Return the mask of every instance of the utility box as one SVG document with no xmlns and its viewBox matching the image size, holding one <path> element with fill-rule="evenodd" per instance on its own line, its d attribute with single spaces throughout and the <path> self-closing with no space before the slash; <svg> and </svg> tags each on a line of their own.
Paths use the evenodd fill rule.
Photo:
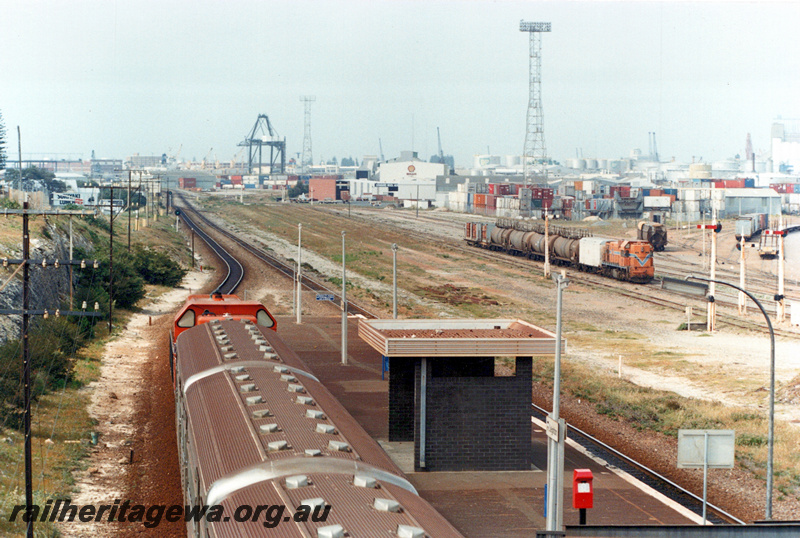
<svg viewBox="0 0 800 538">
<path fill-rule="evenodd" d="M 587 469 L 575 469 L 573 472 L 573 508 L 578 509 L 582 509 L 593 508 L 593 475 L 591 470 Z"/>
</svg>

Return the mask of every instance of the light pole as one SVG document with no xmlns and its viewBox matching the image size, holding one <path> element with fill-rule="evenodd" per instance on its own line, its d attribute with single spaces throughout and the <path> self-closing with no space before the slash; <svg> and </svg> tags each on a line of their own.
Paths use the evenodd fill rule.
<svg viewBox="0 0 800 538">
<path fill-rule="evenodd" d="M 560 409 L 560 374 L 562 319 L 562 304 L 563 290 L 570 284 L 563 270 L 560 274 L 551 276 L 557 285 L 557 307 L 556 340 L 554 371 L 553 402 L 553 409 L 547 420 L 548 452 L 548 465 L 547 469 L 548 479 L 546 531 L 561 531 L 563 524 L 563 481 L 565 422 L 559 417 Z"/>
<path fill-rule="evenodd" d="M 302 250 L 301 246 L 302 224 L 298 223 L 298 250 L 297 271 L 296 310 L 296 323 L 301 325 L 301 297 L 302 275 Z"/>
<path fill-rule="evenodd" d="M 345 241 L 346 231 L 341 231 L 342 241 L 342 293 L 341 298 L 342 320 L 341 357 L 342 365 L 347 365 L 348 361 L 347 358 L 348 338 L 347 331 L 347 311 L 346 288 L 346 274 L 345 251 Z"/>
<path fill-rule="evenodd" d="M 770 381 L 769 404 L 768 447 L 768 455 L 766 487 L 767 491 L 765 511 L 765 520 L 772 520 L 773 476 L 774 436 L 774 412 L 775 390 L 775 341 L 773 329 L 769 316 L 758 299 L 749 292 L 742 288 L 724 281 L 715 280 L 689 275 L 686 280 L 692 279 L 706 281 L 728 286 L 738 290 L 748 296 L 758 307 L 766 320 L 770 336 Z"/>
<path fill-rule="evenodd" d="M 392 251 L 393 259 L 393 319 L 397 319 L 397 253 L 398 247 L 396 243 L 393 243 L 391 247 Z"/>
</svg>

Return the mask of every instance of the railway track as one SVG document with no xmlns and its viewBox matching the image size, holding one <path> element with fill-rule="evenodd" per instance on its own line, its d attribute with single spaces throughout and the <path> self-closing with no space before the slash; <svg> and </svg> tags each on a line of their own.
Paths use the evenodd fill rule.
<svg viewBox="0 0 800 538">
<path fill-rule="evenodd" d="M 175 198 L 181 202 L 182 216 L 188 213 L 194 216 L 206 226 L 235 244 L 256 258 L 272 267 L 292 280 L 296 282 L 296 270 L 295 265 L 264 250 L 258 248 L 213 222 L 195 209 L 187 199 L 178 193 Z M 341 304 L 341 293 L 304 274 L 302 278 L 302 286 L 311 291 L 334 295 Z M 377 315 L 348 299 L 348 312 L 352 314 L 359 314 L 369 319 L 376 319 Z M 210 241 L 214 244 L 218 244 L 205 233 L 204 240 L 211 245 Z"/>
<path fill-rule="evenodd" d="M 698 515 L 702 515 L 702 498 L 691 492 L 652 469 L 629 457 L 586 432 L 568 423 L 567 437 L 577 443 L 592 456 L 603 460 L 613 467 L 625 472 Z M 744 525 L 745 522 L 712 503 L 707 503 L 707 510 L 708 520 L 714 524 L 735 524 Z M 532 403 L 532 415 L 543 422 L 549 411 Z"/>
<path fill-rule="evenodd" d="M 630 299 L 682 312 L 690 305 L 696 312 L 705 312 L 707 303 L 704 297 L 672 291 L 667 292 L 653 284 L 648 285 L 632 284 L 582 272 L 569 267 L 559 266 L 551 261 L 551 271 L 565 270 L 571 280 L 596 288 L 612 292 Z M 403 227 L 403 234 L 414 239 L 424 242 L 446 243 L 449 249 L 467 256 L 497 263 L 502 259 L 504 264 L 530 273 L 535 268 L 535 274 L 541 274 L 542 268 L 541 262 L 501 252 L 504 257 L 498 259 L 497 252 L 464 245 L 460 238 L 463 229 L 457 224 L 459 239 L 444 238 L 439 235 L 422 232 L 407 227 Z M 751 320 L 717 310 L 718 322 L 737 328 L 766 334 L 768 331 L 760 315 Z M 738 297 L 727 293 L 723 286 L 717 286 L 717 305 L 734 309 L 738 309 Z M 774 328 L 774 335 L 796 339 L 800 338 L 795 332 Z M 756 292 L 767 301 L 765 308 L 775 310 L 774 304 L 770 304 L 773 295 L 761 289 Z M 354 214 L 349 218 L 367 222 L 375 222 L 371 218 Z M 451 221 L 427 217 L 427 220 L 438 224 Z M 337 215 L 341 212 L 328 208 L 320 209 Z M 687 275 L 667 272 L 682 280 Z M 666 292 L 672 297 L 677 296 L 681 299 L 665 297 Z M 751 305 L 751 311 L 756 308 Z"/>
<path fill-rule="evenodd" d="M 217 242 L 212 239 L 202 228 L 198 226 L 194 220 L 182 209 L 180 216 L 186 225 L 206 243 L 224 263 L 227 268 L 227 274 L 223 280 L 214 291 L 213 293 L 229 294 L 233 293 L 241 282 L 244 276 L 244 270 L 240 262 Z"/>
<path fill-rule="evenodd" d="M 676 483 L 601 441 L 590 434 L 570 425 L 568 431 L 569 437 L 580 445 L 588 453 L 607 462 L 610 466 L 621 469 L 674 501 L 698 514 L 702 513 L 702 499 Z M 193 208 L 187 200 L 179 195 L 177 198 L 182 202 L 182 218 L 191 222 L 192 229 L 203 237 L 216 252 L 217 242 L 205 233 L 187 214 L 191 214 L 199 221 L 260 260 L 279 271 L 287 277 L 294 279 L 296 276 L 293 264 L 275 256 L 252 245 L 216 224 Z M 744 524 L 744 522 L 719 507 L 707 503 L 709 521 L 713 523 Z M 303 276 L 303 286 L 310 290 L 334 294 L 338 299 L 339 293 L 310 278 Z M 349 312 L 355 312 L 371 319 L 378 318 L 375 314 L 348 300 Z M 467 248 L 459 244 L 453 244 L 465 253 L 474 254 L 476 250 L 490 260 L 497 261 L 496 257 L 471 247 Z M 511 263 L 528 270 L 532 265 L 531 261 L 509 256 Z M 547 411 L 531 402 L 533 415 L 543 421 Z M 615 287 L 602 280 L 584 279 L 594 285 Z M 625 295 L 645 301 L 638 292 L 625 292 Z M 589 276 L 570 269 L 571 275 L 583 277 Z M 653 302 L 663 307 L 663 302 Z M 225 249 L 219 247 L 223 252 L 228 253 Z M 430 240 L 429 234 L 425 239 Z M 426 234 L 417 234 L 421 237 Z"/>
</svg>

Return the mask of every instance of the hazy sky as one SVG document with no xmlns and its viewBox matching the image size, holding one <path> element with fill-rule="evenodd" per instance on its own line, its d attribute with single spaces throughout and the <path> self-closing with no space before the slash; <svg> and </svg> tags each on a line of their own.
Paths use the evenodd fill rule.
<svg viewBox="0 0 800 538">
<path fill-rule="evenodd" d="M 546 147 L 550 156 L 562 160 L 576 155 L 616 158 L 627 156 L 633 147 L 648 150 L 648 132 L 655 131 L 661 158 L 714 160 L 744 153 L 746 133 L 751 132 L 755 150 L 769 150 L 770 125 L 777 116 L 800 118 L 800 4 L 796 2 L 629 2 L 393 1 L 277 1 L 5 0 L 0 18 L 0 108 L 7 130 L 9 157 L 17 158 L 16 125 L 22 128 L 23 154 L 57 153 L 62 157 L 118 157 L 175 152 L 183 145 L 180 157 L 231 159 L 261 112 L 267 114 L 278 133 L 286 138 L 289 157 L 302 152 L 304 120 L 300 95 L 313 95 L 312 132 L 314 160 L 378 154 L 380 137 L 387 159 L 412 146 L 425 160 L 437 151 L 436 127 L 440 128 L 444 153 L 454 155 L 458 164 L 471 166 L 473 155 L 481 153 L 518 154 L 523 151 L 528 94 L 528 35 L 519 31 L 519 20 L 552 22 L 552 32 L 543 35 L 542 90 Z"/>
</svg>

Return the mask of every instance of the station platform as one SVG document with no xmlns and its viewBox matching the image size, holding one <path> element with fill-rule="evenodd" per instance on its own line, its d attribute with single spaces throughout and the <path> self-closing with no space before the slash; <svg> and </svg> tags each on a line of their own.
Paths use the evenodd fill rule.
<svg viewBox="0 0 800 538">
<path fill-rule="evenodd" d="M 371 436 L 377 440 L 406 474 L 419 493 L 467 537 L 512 537 L 531 535 L 545 527 L 544 506 L 544 487 L 546 480 L 547 441 L 544 431 L 538 424 L 531 423 L 531 471 L 439 472 L 413 472 L 413 442 L 388 442 L 388 378 L 381 380 L 382 356 L 358 336 L 358 317 L 348 318 L 348 366 L 341 365 L 341 317 L 304 317 L 298 326 L 294 317 L 277 317 L 279 334 Z M 565 453 L 564 525 L 578 525 L 579 511 L 571 508 L 573 469 L 591 469 L 594 476 L 594 508 L 588 510 L 587 521 L 588 525 L 690 525 L 699 522 L 699 518 L 673 503 L 641 489 L 634 480 L 610 470 L 593 459 L 567 445 Z"/>
</svg>

